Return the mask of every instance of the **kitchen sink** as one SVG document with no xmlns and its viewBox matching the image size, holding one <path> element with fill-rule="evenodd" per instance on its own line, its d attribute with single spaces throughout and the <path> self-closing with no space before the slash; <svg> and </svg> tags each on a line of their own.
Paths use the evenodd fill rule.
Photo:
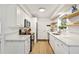
<svg viewBox="0 0 79 59">
<path fill-rule="evenodd" d="M 55 35 L 60 35 L 60 33 L 54 32 L 52 33 Z"/>
</svg>

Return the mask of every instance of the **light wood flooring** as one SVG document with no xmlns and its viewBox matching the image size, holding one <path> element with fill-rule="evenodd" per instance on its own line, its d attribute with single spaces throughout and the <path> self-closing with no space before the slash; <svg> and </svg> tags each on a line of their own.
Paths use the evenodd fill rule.
<svg viewBox="0 0 79 59">
<path fill-rule="evenodd" d="M 49 41 L 38 41 L 37 43 L 33 45 L 31 54 L 53 54 L 53 51 L 48 42 Z"/>
</svg>

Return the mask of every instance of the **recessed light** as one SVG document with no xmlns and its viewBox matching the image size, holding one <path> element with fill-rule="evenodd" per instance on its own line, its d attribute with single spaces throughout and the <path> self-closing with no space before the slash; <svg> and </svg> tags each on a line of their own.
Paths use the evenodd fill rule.
<svg viewBox="0 0 79 59">
<path fill-rule="evenodd" d="M 40 13 L 41 12 L 45 12 L 45 8 L 39 8 Z"/>
</svg>

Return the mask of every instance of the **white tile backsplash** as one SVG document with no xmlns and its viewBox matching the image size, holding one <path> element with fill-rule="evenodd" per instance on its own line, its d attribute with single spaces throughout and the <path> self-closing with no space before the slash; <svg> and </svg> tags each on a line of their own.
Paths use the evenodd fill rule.
<svg viewBox="0 0 79 59">
<path fill-rule="evenodd" d="M 79 26 L 73 26 L 69 27 L 68 31 L 74 33 L 79 34 Z"/>
</svg>

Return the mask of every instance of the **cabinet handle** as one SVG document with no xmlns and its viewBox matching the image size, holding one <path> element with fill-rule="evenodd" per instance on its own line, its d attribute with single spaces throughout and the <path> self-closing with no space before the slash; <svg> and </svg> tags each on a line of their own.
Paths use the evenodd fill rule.
<svg viewBox="0 0 79 59">
<path fill-rule="evenodd" d="M 59 44 L 56 45 L 59 46 Z"/>
<path fill-rule="evenodd" d="M 60 45 L 63 46 L 63 44 Z"/>
</svg>

